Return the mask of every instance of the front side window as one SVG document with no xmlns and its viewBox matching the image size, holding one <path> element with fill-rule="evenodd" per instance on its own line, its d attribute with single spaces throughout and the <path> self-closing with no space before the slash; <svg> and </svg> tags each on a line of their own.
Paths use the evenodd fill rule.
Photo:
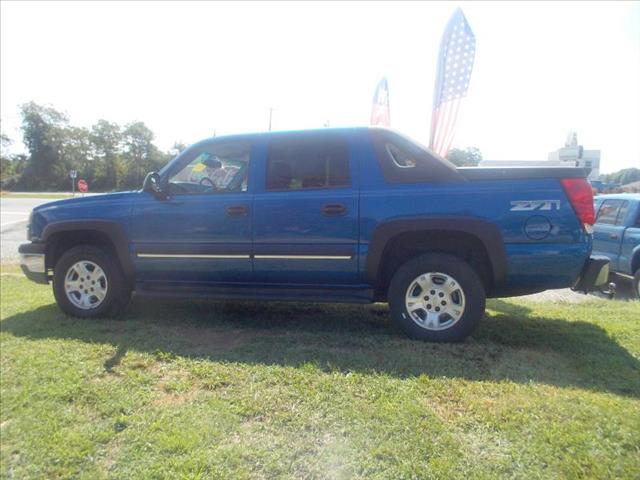
<svg viewBox="0 0 640 480">
<path fill-rule="evenodd" d="M 602 204 L 600 208 L 596 219 L 596 223 L 603 224 L 609 224 L 614 225 L 620 208 L 621 200 L 605 200 Z"/>
<path fill-rule="evenodd" d="M 349 175 L 349 155 L 346 142 L 341 137 L 330 135 L 275 139 L 270 143 L 267 164 L 266 189 L 273 191 L 331 188 L 348 186 L 350 182 Z"/>
<path fill-rule="evenodd" d="M 222 144 L 211 144 L 193 152 L 189 157 L 186 164 L 169 178 L 169 191 L 174 194 L 243 192 L 247 190 L 247 184 L 250 156 L 250 145 L 246 142 L 233 142 Z"/>
</svg>

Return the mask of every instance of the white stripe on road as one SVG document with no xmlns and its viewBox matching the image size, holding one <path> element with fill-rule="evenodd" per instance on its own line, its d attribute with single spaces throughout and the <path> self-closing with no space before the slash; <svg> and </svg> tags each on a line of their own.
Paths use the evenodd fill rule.
<svg viewBox="0 0 640 480">
<path fill-rule="evenodd" d="M 25 219 L 21 220 L 0 224 L 0 228 L 4 228 L 12 225 L 22 223 L 26 223 L 27 221 L 28 220 Z"/>
</svg>

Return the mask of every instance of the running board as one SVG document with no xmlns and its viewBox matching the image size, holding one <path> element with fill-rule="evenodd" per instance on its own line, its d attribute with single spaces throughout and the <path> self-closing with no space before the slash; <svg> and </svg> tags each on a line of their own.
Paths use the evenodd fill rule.
<svg viewBox="0 0 640 480">
<path fill-rule="evenodd" d="M 373 303 L 373 290 L 369 288 L 336 288 L 300 286 L 273 287 L 249 285 L 236 286 L 220 285 L 200 285 L 186 284 L 141 282 L 136 285 L 136 295 L 148 297 L 177 298 L 204 298 L 220 300 L 247 300 L 282 301 L 300 301 L 338 303 Z"/>
</svg>

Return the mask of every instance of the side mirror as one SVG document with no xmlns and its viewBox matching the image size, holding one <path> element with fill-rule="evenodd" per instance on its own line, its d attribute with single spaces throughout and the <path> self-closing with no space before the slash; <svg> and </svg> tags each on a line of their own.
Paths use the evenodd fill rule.
<svg viewBox="0 0 640 480">
<path fill-rule="evenodd" d="M 167 196 L 166 190 L 162 187 L 160 175 L 156 171 L 152 171 L 147 174 L 144 181 L 143 186 L 143 191 L 151 193 L 155 196 L 160 199 L 165 199 Z"/>
</svg>

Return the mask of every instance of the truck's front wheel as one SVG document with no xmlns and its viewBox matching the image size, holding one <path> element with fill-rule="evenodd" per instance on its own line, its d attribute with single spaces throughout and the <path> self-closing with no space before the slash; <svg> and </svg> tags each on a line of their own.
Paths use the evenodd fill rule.
<svg viewBox="0 0 640 480">
<path fill-rule="evenodd" d="M 434 253 L 420 256 L 409 261 L 398 269 L 392 279 L 388 294 L 391 313 L 394 322 L 410 337 L 421 340 L 451 342 L 463 340 L 475 329 L 484 313 L 485 305 L 485 293 L 483 285 L 477 274 L 466 262 L 453 255 Z"/>
<path fill-rule="evenodd" d="M 85 318 L 107 316 L 117 313 L 126 305 L 131 293 L 127 286 L 123 275 L 116 261 L 107 252 L 90 245 L 80 245 L 70 249 L 61 256 L 54 268 L 53 287 L 54 295 L 59 306 L 66 314 L 76 317 Z"/>
</svg>

